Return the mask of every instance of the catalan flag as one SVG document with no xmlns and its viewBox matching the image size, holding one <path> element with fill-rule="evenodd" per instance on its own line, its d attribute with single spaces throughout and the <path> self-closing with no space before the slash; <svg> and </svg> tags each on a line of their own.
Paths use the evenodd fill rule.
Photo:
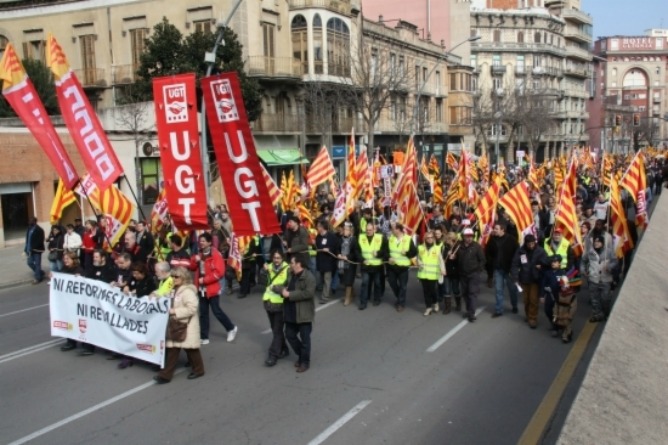
<svg viewBox="0 0 668 445">
<path fill-rule="evenodd" d="M 494 223 L 496 208 L 498 203 L 501 187 L 499 178 L 497 178 L 488 189 L 485 195 L 480 200 L 474 213 L 482 236 L 480 242 L 483 247 L 485 246 L 491 232 L 489 227 Z"/>
<path fill-rule="evenodd" d="M 306 181 L 310 189 L 313 190 L 318 186 L 330 180 L 336 173 L 330 157 L 328 149 L 324 146 L 323 146 L 309 168 Z"/>
<path fill-rule="evenodd" d="M 231 267 L 235 272 L 238 281 L 241 279 L 242 271 L 242 257 L 241 253 L 245 248 L 245 246 L 242 246 L 243 242 L 243 237 L 238 237 L 233 233 L 231 233 L 229 242 L 230 246 L 229 257 L 228 255 L 227 263 L 228 267 Z"/>
<path fill-rule="evenodd" d="M 52 225 L 57 223 L 61 219 L 63 210 L 77 200 L 76 196 L 73 191 L 66 189 L 62 179 L 59 179 L 57 188 L 51 208 L 50 213 L 50 221 Z"/>
<path fill-rule="evenodd" d="M 639 151 L 634 157 L 621 181 L 620 186 L 627 190 L 636 203 L 636 225 L 642 228 L 646 227 L 648 222 L 646 199 L 645 193 L 647 188 L 646 177 L 643 153 Z"/>
<path fill-rule="evenodd" d="M 459 166 L 458 161 L 454 154 L 453 153 L 448 151 L 446 157 L 446 164 L 450 169 L 451 170 L 456 172 L 459 170 Z"/>
<path fill-rule="evenodd" d="M 500 198 L 498 202 L 506 211 L 507 214 L 515 224 L 520 234 L 530 227 L 533 223 L 533 215 L 530 203 L 528 184 L 524 181 L 519 183 Z"/>
<path fill-rule="evenodd" d="M 164 217 L 168 214 L 168 208 L 166 192 L 166 188 L 163 187 L 158 196 L 153 206 L 150 216 L 151 224 L 151 228 L 152 232 L 157 233 L 162 229 Z"/>
<path fill-rule="evenodd" d="M 456 176 L 450 186 L 447 194 L 445 198 L 445 204 L 444 215 L 446 219 L 450 218 L 452 214 L 452 210 L 459 198 L 459 182 Z"/>
<path fill-rule="evenodd" d="M 372 206 L 374 197 L 372 171 L 369 167 L 367 152 L 367 149 L 362 149 L 356 161 L 357 177 L 356 175 L 357 187 L 357 194 L 367 206 Z"/>
<path fill-rule="evenodd" d="M 621 201 L 621 196 L 618 183 L 614 179 L 610 181 L 611 186 L 610 201 L 611 213 L 612 233 L 617 257 L 621 258 L 634 247 L 634 245 L 630 235 L 626 213 Z"/>
<path fill-rule="evenodd" d="M 564 183 L 561 189 L 561 195 L 555 215 L 555 229 L 560 227 L 566 239 L 570 243 L 575 255 L 579 257 L 583 254 L 583 247 L 581 237 L 581 233 L 575 208 L 574 194 L 571 194 L 570 187 L 567 183 Z"/>
<path fill-rule="evenodd" d="M 346 183 L 352 190 L 354 196 L 357 191 L 358 185 L 357 176 L 356 157 L 356 153 L 354 139 L 354 129 L 353 129 L 348 147 L 347 161 Z M 347 188 L 342 186 L 342 189 L 346 190 Z"/>
<path fill-rule="evenodd" d="M 399 190 L 398 211 L 400 220 L 409 234 L 415 234 L 417 231 L 420 223 L 424 217 L 415 186 L 413 182 L 407 181 L 403 181 L 401 190 Z"/>
<path fill-rule="evenodd" d="M 281 190 L 278 187 L 263 165 L 260 164 L 261 169 L 263 178 L 267 186 L 271 201 L 274 207 L 280 203 L 282 194 Z"/>
</svg>

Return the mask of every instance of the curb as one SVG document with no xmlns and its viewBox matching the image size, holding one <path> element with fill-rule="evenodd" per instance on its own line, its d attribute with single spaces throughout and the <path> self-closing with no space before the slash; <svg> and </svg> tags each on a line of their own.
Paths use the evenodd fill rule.
<svg viewBox="0 0 668 445">
<path fill-rule="evenodd" d="M 32 279 L 26 279 L 24 280 L 5 283 L 0 283 L 0 290 L 4 290 L 13 288 L 25 285 L 30 284 L 32 283 Z"/>
</svg>

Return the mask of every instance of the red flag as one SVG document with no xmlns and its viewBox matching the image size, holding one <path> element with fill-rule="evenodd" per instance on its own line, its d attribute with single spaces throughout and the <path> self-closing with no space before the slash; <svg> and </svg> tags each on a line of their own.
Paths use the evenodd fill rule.
<svg viewBox="0 0 668 445">
<path fill-rule="evenodd" d="M 170 215 L 176 227 L 181 230 L 207 229 L 209 226 L 207 216 L 207 202 L 200 150 L 196 105 L 195 74 L 184 74 L 182 75 L 154 78 L 153 83 L 154 102 L 161 161 L 165 179 L 164 183 Z"/>
<path fill-rule="evenodd" d="M 49 34 L 47 45 L 47 63 L 54 75 L 55 79 L 56 92 L 61 113 L 72 139 L 80 154 L 87 170 L 97 185 L 103 190 L 110 186 L 123 174 L 123 170 L 99 120 L 76 76 L 69 66 L 65 55 L 53 36 Z"/>
<path fill-rule="evenodd" d="M 310 190 L 314 190 L 319 185 L 327 181 L 335 175 L 335 170 L 328 152 L 327 148 L 323 146 L 308 170 L 306 182 Z"/>
<path fill-rule="evenodd" d="M 166 189 L 167 188 L 163 187 L 158 196 L 156 201 L 153 206 L 150 216 L 151 224 L 151 230 L 156 233 L 160 231 L 163 225 L 163 221 L 164 217 L 168 214 L 168 206 L 166 193 Z"/>
<path fill-rule="evenodd" d="M 222 168 L 222 180 L 236 236 L 280 233 L 280 225 L 274 213 L 265 211 L 273 206 L 267 185 L 262 179 L 262 172 L 244 106 L 238 75 L 234 71 L 215 76 L 203 78 L 201 82 L 208 123 L 218 163 Z"/>
<path fill-rule="evenodd" d="M 28 77 L 11 43 L 8 43 L 0 62 L 0 79 L 3 83 L 3 95 L 9 104 L 34 137 L 49 159 L 67 190 L 72 190 L 79 179 L 76 170 L 53 125 L 32 83 Z"/>
</svg>

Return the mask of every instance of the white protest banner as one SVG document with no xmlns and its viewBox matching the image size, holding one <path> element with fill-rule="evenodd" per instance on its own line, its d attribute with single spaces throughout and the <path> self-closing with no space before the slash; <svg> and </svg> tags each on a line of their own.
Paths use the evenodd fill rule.
<svg viewBox="0 0 668 445">
<path fill-rule="evenodd" d="M 53 273 L 50 288 L 51 335 L 68 338 L 87 343 L 148 362 L 163 365 L 165 352 L 165 340 L 166 328 L 169 316 L 170 299 L 166 298 L 135 297 L 124 294 L 120 289 L 105 283 L 77 276 L 58 273 Z"/>
</svg>

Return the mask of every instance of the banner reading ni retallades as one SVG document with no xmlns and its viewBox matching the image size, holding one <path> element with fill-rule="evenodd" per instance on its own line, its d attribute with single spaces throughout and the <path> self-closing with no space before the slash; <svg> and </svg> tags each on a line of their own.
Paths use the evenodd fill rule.
<svg viewBox="0 0 668 445">
<path fill-rule="evenodd" d="M 166 328 L 169 316 L 170 300 L 166 298 L 135 297 L 123 294 L 120 289 L 105 283 L 81 277 L 58 273 L 53 273 L 50 288 L 51 335 L 68 338 L 87 343 L 148 362 L 162 365 L 164 360 Z"/>
<path fill-rule="evenodd" d="M 208 229 L 207 210 L 207 200 L 200 148 L 196 104 L 195 73 L 173 76 L 153 78 L 153 88 L 157 131 L 169 212 L 174 223 L 179 230 Z"/>
<path fill-rule="evenodd" d="M 202 88 L 209 128 L 218 164 L 220 168 L 223 186 L 235 233 L 238 236 L 279 233 L 280 227 L 275 214 L 267 186 L 263 179 L 261 168 L 245 110 L 239 80 L 236 73 L 226 73 L 201 79 Z"/>
<path fill-rule="evenodd" d="M 70 68 L 62 49 L 53 36 L 49 35 L 47 43 L 47 63 L 55 77 L 56 92 L 61 113 L 70 134 L 79 152 L 87 170 L 99 188 L 104 190 L 111 185 L 123 174 L 123 170 L 103 128 L 82 87 L 75 74 Z"/>
<path fill-rule="evenodd" d="M 12 45 L 7 43 L 0 65 L 0 80 L 2 84 L 4 97 L 34 137 L 49 159 L 68 190 L 72 190 L 79 179 L 74 166 L 55 129 L 32 83 L 28 77 Z"/>
</svg>

